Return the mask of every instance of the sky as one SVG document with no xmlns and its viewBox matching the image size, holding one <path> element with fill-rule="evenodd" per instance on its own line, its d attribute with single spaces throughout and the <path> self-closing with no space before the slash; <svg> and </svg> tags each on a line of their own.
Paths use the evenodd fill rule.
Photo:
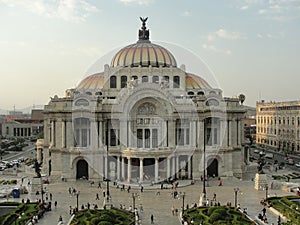
<svg viewBox="0 0 300 225">
<path fill-rule="evenodd" d="M 142 26 L 139 17 L 148 17 L 147 26 L 150 30 L 150 41 L 165 46 L 178 46 L 189 52 L 208 67 L 213 74 L 215 82 L 212 86 L 217 86 L 223 90 L 223 95 L 229 97 L 238 95 L 242 93 L 246 96 L 245 105 L 254 106 L 258 100 L 273 101 L 279 101 L 300 100 L 299 86 L 300 82 L 300 0 L 111 0 L 0 0 L 0 109 L 12 110 L 14 108 L 19 109 L 34 105 L 46 105 L 55 94 L 63 98 L 66 89 L 73 88 L 86 76 L 89 69 L 97 60 L 104 59 L 110 64 L 111 51 L 136 42 L 138 30 Z M 175 54 L 170 47 L 166 47 L 174 54 L 178 65 L 190 63 L 183 61 L 188 59 Z M 196 62 L 185 69 L 194 73 L 193 67 L 202 66 Z M 211 78 L 206 78 L 207 74 L 196 74 L 201 76 L 211 83 Z M 103 71 L 103 67 L 99 68 L 99 72 Z"/>
</svg>

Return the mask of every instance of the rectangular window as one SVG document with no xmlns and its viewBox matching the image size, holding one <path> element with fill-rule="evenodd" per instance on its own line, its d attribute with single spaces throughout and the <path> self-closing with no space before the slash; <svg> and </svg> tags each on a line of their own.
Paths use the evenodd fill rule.
<svg viewBox="0 0 300 225">
<path fill-rule="evenodd" d="M 218 129 L 216 128 L 214 128 L 214 144 L 218 144 L 219 143 L 218 140 Z"/>
<path fill-rule="evenodd" d="M 186 130 L 186 145 L 189 145 L 190 143 L 190 130 L 188 127 Z"/>
<path fill-rule="evenodd" d="M 82 147 L 87 147 L 87 130 L 86 129 L 82 129 Z"/>
<path fill-rule="evenodd" d="M 180 77 L 178 76 L 174 76 L 173 79 L 173 88 L 179 88 L 180 86 Z"/>
<path fill-rule="evenodd" d="M 127 86 L 127 76 L 121 76 L 121 88 L 126 88 Z"/>
<path fill-rule="evenodd" d="M 110 146 L 116 146 L 116 134 L 114 129 L 110 129 Z"/>
<path fill-rule="evenodd" d="M 117 84 L 116 83 L 116 76 L 111 76 L 110 79 L 110 88 L 116 88 Z"/>
<path fill-rule="evenodd" d="M 206 131 L 206 144 L 210 146 L 212 145 L 211 132 L 211 128 L 207 128 Z"/>
<path fill-rule="evenodd" d="M 145 137 L 144 135 L 145 143 L 145 148 L 150 148 L 150 129 L 145 129 Z"/>
<path fill-rule="evenodd" d="M 152 148 L 157 148 L 158 146 L 158 136 L 157 129 L 152 129 Z"/>
<path fill-rule="evenodd" d="M 164 76 L 163 79 L 163 85 L 165 88 L 169 88 L 169 76 Z"/>
<path fill-rule="evenodd" d="M 138 148 L 142 148 L 143 146 L 143 130 L 141 129 L 137 129 L 137 146 Z"/>
<path fill-rule="evenodd" d="M 182 128 L 178 129 L 177 130 L 177 136 L 178 134 L 177 139 L 178 141 L 177 142 L 179 146 L 183 146 L 184 144 L 184 129 L 180 129 Z"/>
</svg>

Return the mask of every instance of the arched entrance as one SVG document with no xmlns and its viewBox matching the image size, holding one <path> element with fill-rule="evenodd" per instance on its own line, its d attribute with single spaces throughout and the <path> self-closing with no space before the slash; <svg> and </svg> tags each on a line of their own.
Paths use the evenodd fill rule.
<svg viewBox="0 0 300 225">
<path fill-rule="evenodd" d="M 76 179 L 78 179 L 83 178 L 88 179 L 88 163 L 84 160 L 82 159 L 78 161 L 77 164 L 77 168 Z"/>
<path fill-rule="evenodd" d="M 214 176 L 218 176 L 218 160 L 215 158 L 210 159 L 208 160 L 207 169 L 207 175 L 211 177 Z"/>
</svg>

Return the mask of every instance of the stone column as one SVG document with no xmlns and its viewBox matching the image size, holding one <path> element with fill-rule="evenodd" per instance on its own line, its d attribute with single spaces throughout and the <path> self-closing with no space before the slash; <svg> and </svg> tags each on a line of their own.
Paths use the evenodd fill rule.
<svg viewBox="0 0 300 225">
<path fill-rule="evenodd" d="M 188 166 L 188 179 L 191 179 L 191 174 L 192 170 L 191 172 L 192 168 L 192 157 L 190 157 L 192 156 L 188 157 L 188 162 L 187 160 Z"/>
<path fill-rule="evenodd" d="M 67 146 L 65 147 L 74 147 L 74 131 L 72 125 L 72 120 L 67 120 L 66 125 L 67 126 L 66 133 L 67 142 L 66 143 Z"/>
<path fill-rule="evenodd" d="M 171 175 L 170 174 L 171 171 L 170 170 L 170 157 L 167 157 L 167 177 L 168 179 Z"/>
<path fill-rule="evenodd" d="M 174 147 L 175 145 L 175 138 L 176 140 L 175 133 L 175 128 L 176 130 L 175 123 L 176 125 L 175 120 L 171 119 L 172 120 L 168 120 L 168 143 L 169 141 L 168 146 L 170 147 Z"/>
<path fill-rule="evenodd" d="M 108 157 L 106 156 L 104 156 L 105 159 L 104 168 L 105 166 L 104 171 L 105 171 L 104 175 L 107 180 L 108 176 Z"/>
<path fill-rule="evenodd" d="M 123 156 L 121 159 L 121 177 L 123 181 L 125 178 L 125 159 Z"/>
<path fill-rule="evenodd" d="M 131 158 L 128 157 L 128 162 L 127 175 L 127 179 L 128 183 L 130 183 L 131 177 Z"/>
<path fill-rule="evenodd" d="M 159 170 L 158 158 L 155 158 L 155 182 L 158 182 Z"/>
<path fill-rule="evenodd" d="M 158 143 L 162 143 L 161 144 L 162 147 L 166 147 L 168 143 L 167 142 L 168 137 L 167 136 L 167 121 L 163 120 L 161 124 L 161 134 L 160 136 L 161 138 Z"/>
<path fill-rule="evenodd" d="M 175 156 L 173 156 L 172 159 L 172 175 L 174 179 L 175 177 L 176 172 L 175 161 Z"/>
<path fill-rule="evenodd" d="M 179 156 L 176 156 L 176 161 L 175 159 L 176 163 L 176 167 L 175 165 L 176 171 L 174 172 L 179 172 L 180 167 L 179 162 Z"/>
<path fill-rule="evenodd" d="M 190 130 L 189 128 L 190 132 L 189 136 L 190 138 L 190 146 L 194 146 L 192 147 L 196 146 L 196 121 L 192 120 L 194 121 L 190 121 Z"/>
<path fill-rule="evenodd" d="M 127 130 L 128 140 L 127 138 L 128 142 L 128 147 L 134 147 L 132 142 L 134 137 L 133 136 L 133 132 L 130 130 L 132 129 L 131 126 L 131 122 L 132 121 L 128 120 L 127 125 Z"/>
<path fill-rule="evenodd" d="M 221 119 L 220 122 L 220 145 L 224 147 L 228 146 L 227 145 L 227 132 L 226 125 L 227 121 L 223 119 Z"/>
<path fill-rule="evenodd" d="M 199 146 L 200 150 L 202 148 L 203 150 L 204 142 L 204 122 L 205 121 L 201 120 L 199 122 L 199 127 L 198 131 L 199 131 L 198 133 L 199 137 L 198 141 L 199 139 Z"/>
<path fill-rule="evenodd" d="M 53 119 L 51 122 L 51 135 L 52 139 L 51 142 L 52 146 L 56 147 L 55 146 L 56 144 L 55 141 L 55 137 L 56 139 L 55 134 L 56 136 L 55 127 L 55 122 Z"/>
<path fill-rule="evenodd" d="M 139 165 L 140 171 L 140 175 L 138 176 L 140 176 L 139 180 L 142 184 L 143 180 L 143 158 L 140 158 L 140 167 Z"/>
<path fill-rule="evenodd" d="M 120 156 L 118 156 L 117 159 L 117 180 L 120 180 Z"/>
<path fill-rule="evenodd" d="M 66 123 L 65 120 L 62 120 L 61 127 L 61 136 L 62 148 L 66 148 L 66 132 L 65 132 L 66 130 L 65 125 L 66 127 Z"/>
<path fill-rule="evenodd" d="M 128 135 L 127 120 L 122 120 L 124 119 L 120 120 L 120 142 L 121 146 L 128 146 L 127 139 L 128 141 Z"/>
<path fill-rule="evenodd" d="M 228 120 L 228 139 L 229 143 L 228 141 L 228 146 L 232 146 L 232 142 L 233 144 L 232 139 L 232 120 Z"/>
<path fill-rule="evenodd" d="M 97 147 L 97 140 L 98 142 L 97 133 L 97 121 L 94 120 L 96 119 L 92 119 L 90 125 L 91 123 L 90 128 L 90 134 L 91 140 L 90 145 L 92 148 L 93 149 Z"/>
</svg>

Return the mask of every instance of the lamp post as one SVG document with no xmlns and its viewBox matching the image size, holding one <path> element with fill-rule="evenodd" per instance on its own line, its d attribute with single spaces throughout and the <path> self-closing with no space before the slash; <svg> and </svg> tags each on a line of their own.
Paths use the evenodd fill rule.
<svg viewBox="0 0 300 225">
<path fill-rule="evenodd" d="M 235 203 L 235 207 L 237 207 L 237 193 L 239 192 L 239 188 L 234 188 L 234 195 L 235 193 L 234 197 L 236 197 L 234 199 Z"/>
<path fill-rule="evenodd" d="M 76 201 L 77 209 L 77 213 L 79 209 L 79 200 L 78 202 L 80 191 L 77 191 L 76 195 L 77 203 Z"/>
<path fill-rule="evenodd" d="M 134 192 L 133 194 L 132 192 L 133 205 L 133 212 L 135 209 L 135 197 L 136 197 Z"/>
<path fill-rule="evenodd" d="M 185 192 L 183 192 L 182 197 L 182 201 L 183 199 L 182 204 L 182 220 L 184 216 L 184 202 L 185 196 Z"/>
<path fill-rule="evenodd" d="M 268 184 L 266 184 L 265 187 L 266 195 L 265 196 L 266 201 L 268 197 Z"/>
<path fill-rule="evenodd" d="M 106 187 L 106 198 L 107 202 L 109 202 L 110 196 L 109 185 L 110 179 L 108 179 L 108 170 L 109 166 L 108 167 L 109 162 L 108 158 L 109 146 L 109 140 L 108 136 L 109 132 L 108 128 L 109 128 L 108 124 L 109 120 L 107 118 L 106 125 L 106 149 L 107 147 L 106 152 L 106 157 L 107 161 L 106 170 L 106 175 L 107 177 L 105 177 L 104 182 L 105 180 L 107 184 Z"/>
<path fill-rule="evenodd" d="M 202 206 L 206 206 L 206 182 L 205 184 L 206 180 L 206 119 L 203 119 L 204 127 L 203 136 L 204 134 L 203 143 L 203 186 L 202 193 L 200 197 L 199 205 Z"/>
</svg>

